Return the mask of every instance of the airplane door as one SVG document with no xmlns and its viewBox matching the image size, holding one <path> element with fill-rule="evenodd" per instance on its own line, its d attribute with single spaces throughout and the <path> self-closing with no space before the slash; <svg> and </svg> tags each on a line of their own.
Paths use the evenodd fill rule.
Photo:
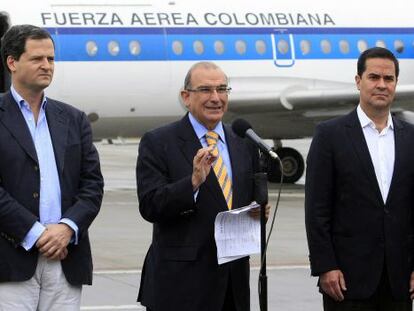
<svg viewBox="0 0 414 311">
<path fill-rule="evenodd" d="M 274 64 L 278 67 L 290 67 L 294 65 L 295 61 L 294 39 L 292 34 L 278 33 L 271 34 L 272 48 Z"/>
</svg>

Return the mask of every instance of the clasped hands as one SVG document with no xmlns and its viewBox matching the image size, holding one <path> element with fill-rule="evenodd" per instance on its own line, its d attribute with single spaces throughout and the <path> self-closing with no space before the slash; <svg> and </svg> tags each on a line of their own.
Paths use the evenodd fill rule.
<svg viewBox="0 0 414 311">
<path fill-rule="evenodd" d="M 63 223 L 57 224 L 49 224 L 36 242 L 36 246 L 41 254 L 47 258 L 53 260 L 61 260 L 65 259 L 68 253 L 67 246 L 71 239 L 74 232 L 69 226 Z"/>
</svg>

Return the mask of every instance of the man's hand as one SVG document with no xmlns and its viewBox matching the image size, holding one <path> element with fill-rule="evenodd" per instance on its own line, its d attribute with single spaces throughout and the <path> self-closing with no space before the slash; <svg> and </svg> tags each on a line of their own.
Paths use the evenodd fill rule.
<svg viewBox="0 0 414 311">
<path fill-rule="evenodd" d="M 214 148 L 213 146 L 210 146 L 199 149 L 193 160 L 193 168 L 192 179 L 193 191 L 196 191 L 205 180 L 210 172 L 212 163 L 217 159 L 211 153 Z"/>
<path fill-rule="evenodd" d="M 260 214 L 261 206 L 260 208 L 256 208 L 252 209 L 248 212 L 250 216 L 257 219 L 260 218 Z M 269 203 L 267 203 L 265 207 L 265 216 L 266 220 L 268 220 L 270 212 L 270 208 L 271 208 Z"/>
<path fill-rule="evenodd" d="M 36 246 L 39 250 L 41 254 L 49 259 L 56 260 L 62 260 L 68 255 L 67 246 L 69 243 L 74 232 L 68 225 L 64 224 L 52 224 L 46 226 L 46 230 L 42 234 L 38 240 Z"/>
<path fill-rule="evenodd" d="M 344 298 L 343 291 L 347 291 L 346 286 L 343 274 L 340 270 L 332 270 L 327 272 L 320 275 L 320 285 L 322 290 L 332 298 L 336 301 L 342 301 Z"/>
<path fill-rule="evenodd" d="M 411 273 L 410 282 L 410 298 L 413 299 L 414 299 L 414 272 Z"/>
</svg>

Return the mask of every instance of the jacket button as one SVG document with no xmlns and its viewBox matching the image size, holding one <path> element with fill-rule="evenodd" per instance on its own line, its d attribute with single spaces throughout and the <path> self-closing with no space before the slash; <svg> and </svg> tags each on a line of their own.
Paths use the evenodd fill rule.
<svg viewBox="0 0 414 311">
<path fill-rule="evenodd" d="M 38 192 L 34 192 L 33 194 L 33 198 L 35 198 L 35 199 L 39 197 L 39 196 Z"/>
<path fill-rule="evenodd" d="M 36 164 L 34 167 L 35 172 L 36 171 L 40 170 L 39 169 L 39 168 Z"/>
</svg>

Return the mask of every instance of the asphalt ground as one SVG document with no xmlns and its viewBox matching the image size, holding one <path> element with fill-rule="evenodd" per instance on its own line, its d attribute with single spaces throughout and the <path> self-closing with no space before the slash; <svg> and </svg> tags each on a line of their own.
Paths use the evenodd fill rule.
<svg viewBox="0 0 414 311">
<path fill-rule="evenodd" d="M 96 144 L 100 155 L 103 174 L 105 178 L 105 195 L 100 213 L 90 228 L 90 233 L 94 263 L 94 285 L 83 287 L 82 310 L 145 310 L 136 300 L 143 261 L 151 240 L 152 225 L 143 220 L 138 211 L 135 182 L 135 168 L 138 146 L 138 141 L 114 141 L 114 145 L 102 142 Z M 298 311 L 303 310 L 311 311 L 322 310 L 321 299 L 316 287 L 316 279 L 310 276 L 304 221 L 304 177 L 295 185 L 284 185 L 274 227 L 267 254 L 268 296 L 268 310 Z M 259 311 L 257 288 L 260 257 L 254 254 L 251 258 L 251 311 Z M 296 148 L 306 157 L 309 144 L 309 140 L 289 141 L 284 145 Z M 279 184 L 269 184 L 269 198 L 273 211 L 275 205 Z"/>
</svg>

